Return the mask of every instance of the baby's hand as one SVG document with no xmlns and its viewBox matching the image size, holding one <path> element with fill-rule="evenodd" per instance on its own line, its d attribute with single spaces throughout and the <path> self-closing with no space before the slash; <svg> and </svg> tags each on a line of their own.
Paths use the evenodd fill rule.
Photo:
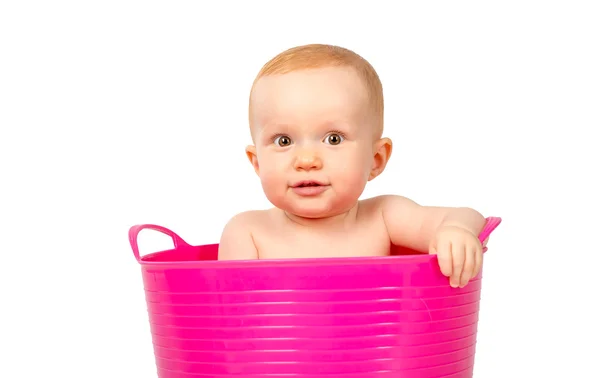
<svg viewBox="0 0 600 378">
<path fill-rule="evenodd" d="M 430 254 L 437 254 L 440 268 L 442 272 L 445 276 L 450 277 L 450 285 L 453 287 L 464 287 L 470 280 L 478 274 L 482 264 L 482 253 L 483 247 L 477 236 L 467 230 L 457 226 L 443 226 L 437 233 L 431 243 L 429 250 Z"/>
</svg>

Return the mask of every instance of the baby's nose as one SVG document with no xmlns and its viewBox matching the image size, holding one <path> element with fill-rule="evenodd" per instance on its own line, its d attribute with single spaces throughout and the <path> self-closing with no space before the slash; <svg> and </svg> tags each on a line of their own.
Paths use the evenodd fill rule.
<svg viewBox="0 0 600 378">
<path fill-rule="evenodd" d="M 322 169 L 322 162 L 321 158 L 316 155 L 313 151 L 301 151 L 296 157 L 294 166 L 296 170 L 305 170 Z"/>
</svg>

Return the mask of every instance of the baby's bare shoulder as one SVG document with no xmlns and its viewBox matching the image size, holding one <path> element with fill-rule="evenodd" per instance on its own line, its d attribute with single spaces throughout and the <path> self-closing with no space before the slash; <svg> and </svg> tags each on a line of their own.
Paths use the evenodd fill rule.
<svg viewBox="0 0 600 378">
<path fill-rule="evenodd" d="M 373 212 L 381 212 L 387 207 L 391 205 L 403 207 L 414 207 L 415 202 L 408 198 L 398 195 L 393 195 L 383 195 L 377 196 L 363 200 L 361 202 L 366 210 Z"/>
<path fill-rule="evenodd" d="M 237 214 L 230 219 L 225 226 L 222 233 L 219 244 L 219 260 L 227 260 L 254 259 L 258 258 L 258 252 L 255 243 L 254 236 L 258 227 L 264 222 L 265 215 L 264 211 L 256 210 L 246 211 Z"/>
<path fill-rule="evenodd" d="M 247 211 L 241 212 L 232 217 L 228 222 L 226 226 L 227 227 L 235 228 L 239 230 L 243 228 L 249 231 L 255 229 L 261 225 L 268 221 L 268 212 L 265 210 L 249 210 Z"/>
<path fill-rule="evenodd" d="M 416 205 L 413 201 L 405 197 L 394 195 L 382 195 L 378 196 L 365 199 L 360 201 L 359 210 L 359 219 L 372 221 L 381 219 L 382 220 L 385 218 L 386 214 L 391 212 L 397 215 L 400 213 L 406 213 L 412 211 Z"/>
</svg>

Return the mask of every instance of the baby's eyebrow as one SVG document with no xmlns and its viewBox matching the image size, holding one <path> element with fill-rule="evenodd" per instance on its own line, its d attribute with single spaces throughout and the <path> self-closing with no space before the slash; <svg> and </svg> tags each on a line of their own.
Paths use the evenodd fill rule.
<svg viewBox="0 0 600 378">
<path fill-rule="evenodd" d="M 352 131 L 353 127 L 353 123 L 343 120 L 338 120 L 334 121 L 328 122 L 322 124 L 320 129 L 324 132 L 328 132 L 334 130 L 342 132 L 348 132 Z"/>
<path fill-rule="evenodd" d="M 273 122 L 269 123 L 266 123 L 262 125 L 259 125 L 259 129 L 261 133 L 268 132 L 285 132 L 290 130 L 293 129 L 293 125 L 292 125 L 285 123 L 280 123 Z"/>
</svg>

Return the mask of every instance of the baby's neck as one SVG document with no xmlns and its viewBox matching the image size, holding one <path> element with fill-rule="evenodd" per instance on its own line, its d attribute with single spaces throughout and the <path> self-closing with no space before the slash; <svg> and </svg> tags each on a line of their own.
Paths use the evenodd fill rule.
<svg viewBox="0 0 600 378">
<path fill-rule="evenodd" d="M 289 221 L 301 226 L 332 229 L 345 229 L 354 225 L 357 218 L 359 205 L 358 203 L 349 210 L 339 214 L 334 215 L 334 216 L 318 218 L 308 218 L 302 217 L 282 211 L 284 215 Z"/>
</svg>

